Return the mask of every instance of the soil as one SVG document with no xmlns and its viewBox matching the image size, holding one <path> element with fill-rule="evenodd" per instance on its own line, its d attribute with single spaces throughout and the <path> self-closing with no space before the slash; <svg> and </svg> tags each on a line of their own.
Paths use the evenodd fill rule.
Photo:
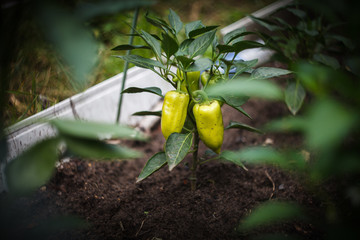
<svg viewBox="0 0 360 240">
<path fill-rule="evenodd" d="M 163 149 L 164 140 L 158 123 L 151 131 L 151 140 L 145 143 L 137 142 L 124 143 L 145 153 L 144 158 L 129 161 L 97 162 L 74 159 L 68 162 L 62 162 L 58 167 L 55 175 L 49 184 L 41 188 L 31 202 L 30 206 L 37 208 L 38 214 L 44 216 L 62 214 L 77 215 L 89 222 L 91 227 L 81 230 L 60 233 L 56 239 L 245 239 L 249 237 L 235 230 L 242 218 L 248 215 L 255 206 L 269 200 L 291 200 L 316 210 L 316 202 L 295 177 L 274 167 L 266 166 L 246 166 L 247 170 L 229 163 L 219 162 L 210 162 L 200 166 L 197 173 L 198 179 L 196 192 L 190 190 L 188 158 L 171 172 L 165 167 L 139 183 L 135 183 L 136 179 L 147 160 L 155 153 Z M 278 148 L 289 147 L 301 148 L 301 137 L 293 134 L 259 134 L 237 129 L 230 129 L 225 132 L 223 150 L 236 150 L 247 146 L 269 144 Z M 224 121 L 225 127 L 231 119 L 256 127 L 260 127 L 270 120 L 288 114 L 285 104 L 250 99 L 243 107 L 254 119 L 248 118 L 227 106 L 223 107 Z M 311 239 L 317 239 L 319 232 L 310 225 L 297 222 L 293 222 L 262 230 L 268 232 L 296 233 Z M 205 154 L 206 146 L 200 145 L 200 155 Z"/>
<path fill-rule="evenodd" d="M 142 151 L 145 156 L 140 159 L 125 161 L 97 162 L 74 159 L 68 162 L 62 162 L 58 167 L 55 175 L 49 184 L 41 188 L 28 206 L 36 209 L 36 215 L 44 217 L 59 215 L 76 215 L 85 220 L 91 226 L 80 230 L 64 231 L 52 237 L 54 239 L 195 239 L 247 239 L 255 234 L 274 232 L 299 235 L 307 239 L 321 239 L 321 234 L 312 225 L 296 221 L 285 224 L 278 224 L 260 231 L 246 234 L 235 230 L 238 225 L 252 210 L 256 206 L 269 200 L 284 200 L 296 202 L 316 212 L 319 206 L 315 199 L 305 189 L 301 182 L 291 174 L 271 166 L 256 166 L 246 165 L 247 170 L 233 164 L 221 162 L 209 162 L 199 167 L 197 173 L 197 190 L 191 192 L 189 179 L 190 171 L 187 163 L 191 159 L 186 159 L 169 173 L 167 166 L 141 182 L 136 184 L 136 178 L 148 159 L 163 148 L 164 140 L 158 123 L 151 131 L 151 140 L 145 143 L 139 142 L 125 142 L 131 147 Z M 290 147 L 301 149 L 302 138 L 295 134 L 259 134 L 237 129 L 230 129 L 225 132 L 223 150 L 237 150 L 247 146 L 268 144 L 279 148 Z M 270 120 L 290 114 L 284 103 L 258 100 L 250 100 L 243 107 L 254 119 L 249 119 L 230 107 L 223 106 L 224 122 L 225 127 L 231 119 L 256 127 L 261 127 Z M 200 155 L 205 154 L 206 146 L 200 145 Z"/>
</svg>

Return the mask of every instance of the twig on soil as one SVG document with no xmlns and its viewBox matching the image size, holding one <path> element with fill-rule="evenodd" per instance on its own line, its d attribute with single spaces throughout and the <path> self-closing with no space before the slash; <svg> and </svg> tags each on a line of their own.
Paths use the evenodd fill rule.
<svg viewBox="0 0 360 240">
<path fill-rule="evenodd" d="M 273 192 L 271 194 L 269 198 L 270 200 L 273 196 L 275 191 L 275 184 L 273 180 L 267 171 L 268 170 L 265 170 L 265 174 L 272 184 L 272 188 Z"/>
<path fill-rule="evenodd" d="M 141 230 L 143 226 L 146 219 L 144 219 L 141 224 L 140 228 L 139 229 L 135 235 L 135 237 L 137 237 Z"/>
<path fill-rule="evenodd" d="M 125 230 L 124 225 L 123 227 L 122 221 L 119 222 L 121 230 L 124 232 Z"/>
</svg>

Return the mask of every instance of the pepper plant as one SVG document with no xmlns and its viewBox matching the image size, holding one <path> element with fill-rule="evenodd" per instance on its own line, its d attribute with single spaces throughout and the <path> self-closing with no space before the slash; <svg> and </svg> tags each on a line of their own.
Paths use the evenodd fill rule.
<svg viewBox="0 0 360 240">
<path fill-rule="evenodd" d="M 288 5 L 284 8 L 280 9 L 283 13 L 288 14 L 292 17 L 292 21 L 288 21 L 280 16 L 276 12 L 266 18 L 260 18 L 253 16 L 249 16 L 253 21 L 272 34 L 261 31 L 257 32 L 257 35 L 262 38 L 265 43 L 265 47 L 275 51 L 273 58 L 287 64 L 291 67 L 296 62 L 303 60 L 328 66 L 336 70 L 344 67 L 340 63 L 346 55 L 354 50 L 354 42 L 344 35 L 339 34 L 339 30 L 344 26 L 344 23 L 331 23 L 327 21 L 322 14 L 315 14 L 302 2 L 297 1 Z M 285 92 L 285 101 L 291 113 L 295 116 L 301 108 L 306 96 L 306 90 L 299 79 L 290 77 Z"/>
<path fill-rule="evenodd" d="M 132 87 L 124 90 L 123 93 L 151 92 L 165 98 L 161 112 L 139 112 L 134 115 L 154 115 L 161 116 L 161 128 L 166 141 L 163 151 L 157 153 L 148 160 L 137 180 L 138 183 L 161 168 L 167 165 L 170 171 L 186 158 L 187 154 L 192 153 L 191 173 L 191 190 L 196 189 L 196 172 L 198 165 L 211 160 L 220 159 L 229 160 L 221 149 L 224 131 L 221 106 L 227 104 L 246 116 L 251 117 L 240 106 L 246 102 L 248 98 L 242 90 L 240 95 L 236 93 L 222 94 L 211 94 L 211 90 L 218 87 L 227 82 L 233 82 L 242 83 L 239 77 L 247 74 L 252 79 L 268 78 L 291 73 L 287 70 L 272 68 L 264 68 L 252 69 L 257 64 L 257 59 L 249 61 L 235 60 L 238 53 L 245 49 L 263 47 L 261 43 L 242 39 L 249 33 L 242 29 L 235 30 L 225 35 L 220 43 L 216 33 L 218 26 L 206 26 L 199 20 L 184 24 L 176 13 L 170 9 L 167 22 L 162 19 L 145 14 L 145 18 L 151 24 L 160 29 L 161 35 L 151 34 L 143 30 L 136 32 L 135 36 L 142 38 L 146 45 L 123 45 L 117 46 L 112 50 L 131 50 L 136 49 L 149 50 L 153 52 L 154 58 L 150 59 L 135 55 L 116 56 L 137 66 L 151 70 L 174 88 L 163 96 L 161 89 L 156 87 L 140 88 Z M 212 151 L 212 158 L 205 160 L 198 157 L 198 150 L 200 140 Z M 234 121 L 224 129 L 241 128 L 252 131 L 261 132 L 257 129 Z"/>
</svg>

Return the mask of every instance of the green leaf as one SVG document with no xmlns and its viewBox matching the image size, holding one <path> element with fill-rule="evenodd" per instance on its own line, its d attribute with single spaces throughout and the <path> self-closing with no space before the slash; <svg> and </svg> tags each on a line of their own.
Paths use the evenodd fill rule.
<svg viewBox="0 0 360 240">
<path fill-rule="evenodd" d="M 215 50 L 219 44 L 218 37 L 215 35 L 214 39 L 211 45 L 212 48 L 215 52 Z"/>
<path fill-rule="evenodd" d="M 281 223 L 293 220 L 300 218 L 304 215 L 301 208 L 297 204 L 293 203 L 285 202 L 269 201 L 259 206 L 253 210 L 251 214 L 242 221 L 239 227 L 239 230 L 246 231 L 262 226 L 269 225 L 276 223 Z"/>
<path fill-rule="evenodd" d="M 189 38 L 193 38 L 204 33 L 208 32 L 217 28 L 219 26 L 205 26 L 207 27 L 203 27 L 190 31 L 188 35 Z"/>
<path fill-rule="evenodd" d="M 238 96 L 224 95 L 222 96 L 221 96 L 225 103 L 230 106 L 237 110 L 249 118 L 252 119 L 250 115 L 242 108 L 240 107 L 250 98 L 246 96 Z"/>
<path fill-rule="evenodd" d="M 227 104 L 237 110 L 250 119 L 252 119 L 252 118 L 243 108 L 239 106 L 235 106 L 228 103 Z"/>
<path fill-rule="evenodd" d="M 68 136 L 83 138 L 89 139 L 90 140 L 105 139 L 120 138 L 127 139 L 146 140 L 146 137 L 140 132 L 132 128 L 115 124 L 101 123 L 93 122 L 89 122 L 78 120 L 55 119 L 50 121 L 50 125 L 51 124 L 56 127 L 59 133 Z"/>
<path fill-rule="evenodd" d="M 269 67 L 259 67 L 252 72 L 251 77 L 254 79 L 266 79 L 279 76 L 290 74 L 293 72 L 285 69 Z"/>
<path fill-rule="evenodd" d="M 215 37 L 216 30 L 211 30 L 213 31 L 208 32 L 197 38 L 189 44 L 188 49 L 190 57 L 191 58 L 204 54 L 209 46 L 211 45 Z"/>
<path fill-rule="evenodd" d="M 285 91 L 285 101 L 290 112 L 294 115 L 299 111 L 302 105 L 305 98 L 306 93 L 304 89 L 301 84 L 297 81 L 291 81 L 288 85 Z"/>
<path fill-rule="evenodd" d="M 339 103 L 329 99 L 324 99 L 316 102 L 312 105 L 307 114 L 304 128 L 306 139 L 306 143 L 311 147 L 317 149 L 330 149 L 341 143 L 346 136 L 354 126 L 357 120 L 357 116 L 347 108 Z"/>
<path fill-rule="evenodd" d="M 151 47 L 154 52 L 158 57 L 159 58 L 161 58 L 161 46 L 160 42 L 156 39 L 150 34 L 143 30 L 141 30 L 142 34 L 142 37 L 147 44 Z"/>
<path fill-rule="evenodd" d="M 172 31 L 171 27 L 163 20 L 158 18 L 153 18 L 148 15 L 148 11 L 145 15 L 145 17 L 146 21 L 153 25 L 154 26 L 159 28 L 165 31 L 165 32 Z"/>
<path fill-rule="evenodd" d="M 188 38 L 189 38 L 189 33 L 194 30 L 204 27 L 204 26 L 201 21 L 202 20 L 196 20 L 198 21 L 194 21 L 189 23 L 185 25 L 185 33 Z"/>
<path fill-rule="evenodd" d="M 297 117 L 292 116 L 284 118 L 278 120 L 274 120 L 267 124 L 266 126 L 266 130 L 271 131 L 281 131 L 285 132 L 294 131 L 303 131 L 306 120 L 304 118 L 300 117 Z"/>
<path fill-rule="evenodd" d="M 360 56 L 356 56 L 358 57 L 349 57 L 345 59 L 345 63 L 350 72 L 351 72 L 357 76 L 358 77 L 360 77 Z"/>
<path fill-rule="evenodd" d="M 189 151 L 191 147 L 193 139 L 193 135 L 191 132 L 186 134 L 172 133 L 169 137 L 166 142 L 165 149 L 166 159 L 169 166 L 170 171 L 175 167 L 185 158 Z"/>
<path fill-rule="evenodd" d="M 261 80 L 243 80 L 235 79 L 224 83 L 216 84 L 216 86 L 209 86 L 206 90 L 207 94 L 213 96 L 224 96 L 228 95 L 236 97 L 246 97 L 246 96 L 263 98 L 267 99 L 271 99 L 280 100 L 284 97 L 281 89 L 277 86 L 269 81 Z"/>
<path fill-rule="evenodd" d="M 136 116 L 146 116 L 148 115 L 157 116 L 161 117 L 162 113 L 162 111 L 139 111 L 141 112 L 137 112 L 131 115 Z"/>
<path fill-rule="evenodd" d="M 333 68 L 334 69 L 339 69 L 340 67 L 340 65 L 337 59 L 333 57 L 323 54 L 317 53 L 319 54 L 314 54 L 313 59 L 314 57 L 314 60 L 325 65 Z"/>
<path fill-rule="evenodd" d="M 213 63 L 210 59 L 206 58 L 201 58 L 197 59 L 189 66 L 184 70 L 187 72 L 202 71 L 210 68 Z"/>
<path fill-rule="evenodd" d="M 155 71 L 154 67 L 162 68 L 165 69 L 166 67 L 160 62 L 150 59 L 146 58 L 136 55 L 126 55 L 124 56 L 115 56 L 131 63 L 139 67 L 149 69 L 153 71 Z"/>
<path fill-rule="evenodd" d="M 150 47 L 142 45 L 138 45 L 122 44 L 124 45 L 120 45 L 113 48 L 110 50 L 118 51 L 127 50 L 142 49 L 151 49 Z"/>
<path fill-rule="evenodd" d="M 180 44 L 177 54 L 176 52 L 176 56 L 178 56 L 189 55 L 189 49 L 188 51 L 189 45 L 195 40 L 193 39 L 186 39 Z"/>
<path fill-rule="evenodd" d="M 350 50 L 354 50 L 355 49 L 355 45 L 352 40 L 343 36 L 335 34 L 326 34 L 324 37 L 326 38 L 333 39 L 342 43 L 346 47 Z"/>
<path fill-rule="evenodd" d="M 244 165 L 239 157 L 238 157 L 236 152 L 228 151 L 229 150 L 225 150 L 221 152 L 219 156 L 220 159 L 231 162 L 239 166 L 244 167 Z"/>
<path fill-rule="evenodd" d="M 55 164 L 58 159 L 58 147 L 60 142 L 60 138 L 51 138 L 36 144 L 14 159 L 7 165 L 5 171 L 6 179 L 10 192 L 16 194 L 25 195 L 30 193 L 48 182 L 53 174 L 55 169 Z"/>
<path fill-rule="evenodd" d="M 227 53 L 231 52 L 238 53 L 246 49 L 263 47 L 265 46 L 261 43 L 253 41 L 244 40 L 236 43 L 233 45 L 218 45 L 217 48 L 219 49 L 220 53 Z"/>
<path fill-rule="evenodd" d="M 231 43 L 234 45 L 239 42 L 244 41 L 243 38 L 244 36 L 254 34 L 258 34 L 254 32 L 249 32 L 245 31 L 245 28 L 239 28 L 241 29 L 237 29 L 231 32 L 230 32 L 224 36 L 224 44 L 227 45 Z"/>
<path fill-rule="evenodd" d="M 252 132 L 256 132 L 262 134 L 264 133 L 260 130 L 256 128 L 243 123 L 232 121 L 231 120 L 229 124 L 225 129 L 225 130 L 235 128 L 242 129 Z"/>
<path fill-rule="evenodd" d="M 219 44 L 216 46 L 219 51 L 219 53 L 224 53 L 235 52 L 235 50 L 234 46 L 230 45 L 225 45 Z"/>
<path fill-rule="evenodd" d="M 236 152 L 234 152 L 234 156 L 236 156 L 238 160 L 239 161 L 246 162 L 250 164 L 268 164 L 279 165 L 284 167 L 288 165 L 285 158 L 279 153 L 275 150 L 269 147 L 249 147 Z"/>
<path fill-rule="evenodd" d="M 178 51 L 179 47 L 179 46 L 175 40 L 167 34 L 163 33 L 162 36 L 163 36 L 163 40 L 161 42 L 161 46 L 165 53 L 168 59 Z"/>
<path fill-rule="evenodd" d="M 108 160 L 138 158 L 142 156 L 142 153 L 128 148 L 116 145 L 106 143 L 102 141 L 97 140 L 93 140 L 82 138 L 73 137 L 65 136 L 64 139 L 66 143 L 67 147 L 71 152 L 77 156 L 88 159 L 97 160 L 103 160 L 110 159 Z"/>
<path fill-rule="evenodd" d="M 182 65 L 184 69 L 188 68 L 194 61 L 193 59 L 188 58 L 184 56 L 177 56 L 176 59 L 181 62 Z"/>
<path fill-rule="evenodd" d="M 330 79 L 335 76 L 340 77 L 335 74 L 339 72 L 340 71 L 329 71 L 329 69 L 324 66 L 318 66 L 311 64 L 303 62 L 297 65 L 294 71 L 296 72 L 299 79 L 306 89 L 314 94 L 319 96 L 327 94 L 327 86 Z"/>
<path fill-rule="evenodd" d="M 240 52 L 246 49 L 256 48 L 263 47 L 265 46 L 261 43 L 255 41 L 243 40 L 245 41 L 241 41 L 234 44 L 233 45 L 235 49 L 235 52 Z"/>
<path fill-rule="evenodd" d="M 273 17 L 274 21 L 275 20 L 286 28 L 287 31 L 292 31 L 294 27 L 289 24 L 290 23 L 285 20 L 279 17 Z"/>
<path fill-rule="evenodd" d="M 170 8 L 169 17 L 168 15 L 169 22 L 172 27 L 175 31 L 176 35 L 177 34 L 181 31 L 183 24 L 179 16 L 171 9 Z"/>
<path fill-rule="evenodd" d="M 155 94 L 163 98 L 164 97 L 160 88 L 156 87 L 139 88 L 137 87 L 132 87 L 128 88 L 122 91 L 122 93 L 128 93 L 132 94 L 133 93 L 137 93 L 146 92 Z"/>
<path fill-rule="evenodd" d="M 253 66 L 254 67 L 257 64 L 258 60 L 259 59 L 253 59 L 255 60 L 245 61 L 240 61 L 234 62 L 234 66 L 236 67 L 236 70 L 233 77 L 231 78 L 234 78 L 239 75 L 245 72 L 251 71 Z"/>
<path fill-rule="evenodd" d="M 150 176 L 152 174 L 164 166 L 167 162 L 166 157 L 164 152 L 158 152 L 150 158 L 147 162 L 145 166 L 142 170 L 136 182 L 138 183 L 139 182 Z"/>
<path fill-rule="evenodd" d="M 249 17 L 255 22 L 260 25 L 264 27 L 270 31 L 279 31 L 283 30 L 283 28 L 268 20 L 263 19 L 255 17 L 255 16 L 250 15 Z"/>
<path fill-rule="evenodd" d="M 286 10 L 292 13 L 296 16 L 302 19 L 304 19 L 307 15 L 308 14 L 304 11 L 299 9 L 293 8 L 286 8 Z"/>
<path fill-rule="evenodd" d="M 232 40 L 240 36 L 242 36 L 243 33 L 247 31 L 246 30 L 243 26 L 243 28 L 236 29 L 224 35 L 223 40 L 225 45 L 229 44 Z"/>
<path fill-rule="evenodd" d="M 235 161 L 250 164 L 261 164 L 274 165 L 282 168 L 285 170 L 295 170 L 299 171 L 305 169 L 305 162 L 304 158 L 302 154 L 297 152 L 290 152 L 292 151 L 281 153 L 270 147 L 257 146 L 255 147 L 248 147 L 239 151 L 235 151 L 231 153 L 232 161 Z"/>
</svg>

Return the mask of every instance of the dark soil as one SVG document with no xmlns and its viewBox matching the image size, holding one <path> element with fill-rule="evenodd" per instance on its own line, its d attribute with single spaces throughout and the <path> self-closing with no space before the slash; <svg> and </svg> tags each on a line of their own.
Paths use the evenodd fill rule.
<svg viewBox="0 0 360 240">
<path fill-rule="evenodd" d="M 301 183 L 293 176 L 276 168 L 268 166 L 247 166 L 247 170 L 229 163 L 211 162 L 200 166 L 197 173 L 198 179 L 196 192 L 190 190 L 188 158 L 171 172 L 166 167 L 139 183 L 135 183 L 136 179 L 145 163 L 153 154 L 163 149 L 164 140 L 158 123 L 151 132 L 151 139 L 148 143 L 128 142 L 126 144 L 145 153 L 145 158 L 128 161 L 102 162 L 93 162 L 76 159 L 60 164 L 54 177 L 48 185 L 41 188 L 36 195 L 36 200 L 32 200 L 31 206 L 36 208 L 40 216 L 63 215 L 78 215 L 91 225 L 86 229 L 67 232 L 54 236 L 55 239 L 217 239 L 249 239 L 248 235 L 235 231 L 243 217 L 247 216 L 255 206 L 269 200 L 290 200 L 301 204 L 315 211 L 318 207 L 314 199 L 304 189 Z M 301 138 L 296 135 L 270 133 L 262 135 L 237 129 L 232 129 L 225 132 L 223 150 L 229 149 L 236 150 L 247 146 L 269 144 L 279 148 L 289 146 L 301 149 Z M 267 102 L 258 100 L 250 100 L 243 107 L 252 117 L 252 121 L 236 111 L 224 105 L 223 109 L 225 126 L 232 120 L 259 127 L 272 119 L 289 114 L 284 103 Z M 299 222 L 292 222 L 264 229 L 263 232 L 276 232 L 299 235 L 309 239 L 319 239 L 319 232 L 311 225 Z M 200 145 L 200 155 L 204 154 L 206 147 Z"/>
<path fill-rule="evenodd" d="M 163 149 L 164 140 L 158 123 L 151 132 L 151 139 L 148 143 L 128 142 L 126 144 L 145 153 L 145 158 L 128 161 L 104 162 L 93 162 L 76 159 L 60 164 L 53 179 L 37 193 L 37 199 L 32 201 L 32 206 L 37 207 L 42 215 L 67 214 L 80 216 L 92 225 L 88 229 L 61 233 L 58 239 L 247 239 L 247 235 L 241 234 L 235 230 L 242 218 L 248 215 L 255 206 L 269 200 L 288 200 L 297 202 L 311 209 L 317 208 L 313 198 L 304 189 L 301 183 L 289 174 L 270 166 L 247 166 L 247 170 L 229 163 L 211 162 L 200 166 L 197 173 L 198 178 L 197 189 L 194 193 L 190 190 L 188 158 L 171 172 L 166 167 L 139 183 L 134 183 L 147 159 L 157 152 Z M 236 150 L 247 146 L 269 144 L 279 148 L 289 146 L 301 149 L 301 139 L 298 135 L 278 134 L 259 134 L 236 129 L 225 131 L 223 150 L 229 149 Z M 225 126 L 233 119 L 259 128 L 270 120 L 289 113 L 283 103 L 268 102 L 257 100 L 249 100 L 243 107 L 252 117 L 252 121 L 236 111 L 224 105 L 223 109 Z M 310 225 L 296 222 L 276 226 L 263 231 L 298 234 L 311 239 L 318 239 L 319 233 Z M 200 155 L 204 154 L 206 148 L 201 144 Z"/>
</svg>

